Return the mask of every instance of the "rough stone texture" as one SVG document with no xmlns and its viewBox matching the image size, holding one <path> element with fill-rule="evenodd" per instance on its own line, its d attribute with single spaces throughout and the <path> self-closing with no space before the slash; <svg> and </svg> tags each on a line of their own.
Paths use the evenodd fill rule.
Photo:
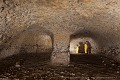
<svg viewBox="0 0 120 80">
<path fill-rule="evenodd" d="M 51 59 L 53 64 L 62 64 L 67 65 L 68 64 L 70 59 L 68 58 L 70 58 L 69 54 L 70 56 L 69 51 L 69 41 L 70 39 L 68 34 L 56 34 L 58 35 L 54 35 L 54 49 L 53 50 Z"/>
<path fill-rule="evenodd" d="M 17 36 L 16 36 L 11 40 L 5 44 L 1 50 L 1 54 L 0 59 L 3 58 L 8 57 L 8 56 L 20 53 L 46 53 L 50 52 L 48 53 L 52 52 L 53 46 L 52 47 L 53 42 L 51 38 L 52 38 L 52 34 L 48 31 L 46 32 L 43 28 L 42 31 L 37 27 L 39 25 L 35 26 L 37 25 L 34 25 L 30 27 L 26 30 L 22 32 Z"/>
<path fill-rule="evenodd" d="M 99 46 L 99 47 L 103 47 L 107 48 L 110 46 L 115 46 L 120 47 L 120 36 L 120 14 L 120 1 L 118 0 L 73 0 L 75 1 L 71 0 L 0 0 L 0 41 L 1 47 L 7 43 L 12 40 L 14 40 L 14 37 L 19 35 L 23 30 L 25 30 L 34 24 L 38 24 L 39 25 L 39 29 L 45 31 L 47 28 L 48 32 L 53 32 L 53 35 L 60 34 L 69 34 L 69 36 L 73 34 L 76 34 L 76 32 L 87 31 L 91 32 L 93 34 L 91 35 L 88 34 L 88 35 L 95 40 L 96 40 Z M 118 61 L 120 61 L 119 57 L 118 59 L 117 57 Z M 66 49 L 66 46 L 63 48 Z M 43 27 L 44 29 L 40 28 Z"/>
</svg>

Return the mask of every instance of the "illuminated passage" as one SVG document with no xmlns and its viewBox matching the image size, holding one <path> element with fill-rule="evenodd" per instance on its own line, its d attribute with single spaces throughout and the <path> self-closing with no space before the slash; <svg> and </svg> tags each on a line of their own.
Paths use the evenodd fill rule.
<svg viewBox="0 0 120 80">
<path fill-rule="evenodd" d="M 70 53 L 73 54 L 96 54 L 98 50 L 98 45 L 97 44 L 92 38 L 88 37 L 80 37 L 82 38 L 73 39 L 71 40 L 70 45 Z"/>
</svg>

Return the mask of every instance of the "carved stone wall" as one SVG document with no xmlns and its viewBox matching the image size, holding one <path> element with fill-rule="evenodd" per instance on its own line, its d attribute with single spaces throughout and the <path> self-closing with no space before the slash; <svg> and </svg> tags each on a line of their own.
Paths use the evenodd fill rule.
<svg viewBox="0 0 120 80">
<path fill-rule="evenodd" d="M 120 1 L 118 0 L 73 0 L 75 1 L 71 0 L 0 0 L 0 50 L 2 50 L 2 51 L 1 54 L 5 54 L 2 49 L 3 49 L 4 46 L 8 46 L 6 44 L 10 43 L 10 42 L 14 41 L 15 37 L 22 33 L 23 31 L 28 29 L 32 25 L 37 24 L 39 28 L 36 28 L 44 32 L 52 32 L 54 36 L 55 35 L 64 33 L 65 34 L 70 35 L 78 31 L 79 32 L 84 29 L 85 31 L 89 31 L 95 33 L 94 36 L 96 36 L 96 41 L 98 41 L 100 47 L 104 47 L 108 48 L 110 46 L 116 46 L 120 48 L 120 21 Z M 57 43 L 58 44 L 61 46 L 63 46 L 61 40 L 58 42 L 56 42 L 56 38 L 54 38 L 55 41 L 53 54 L 57 49 L 55 48 L 59 48 L 61 52 L 63 50 L 67 48 L 61 49 L 60 48 L 61 47 L 55 47 Z M 67 46 L 69 44 L 65 42 L 63 38 L 63 42 L 64 44 L 64 41 Z M 14 43 L 17 45 L 18 45 L 18 43 Z M 66 39 L 67 41 L 69 40 L 67 39 Z"/>
</svg>

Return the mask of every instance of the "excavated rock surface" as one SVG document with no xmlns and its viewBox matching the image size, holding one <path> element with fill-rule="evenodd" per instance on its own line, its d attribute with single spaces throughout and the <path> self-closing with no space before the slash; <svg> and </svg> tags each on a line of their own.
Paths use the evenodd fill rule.
<svg viewBox="0 0 120 80">
<path fill-rule="evenodd" d="M 16 36 L 18 41 L 21 40 L 19 37 L 24 31 L 28 31 L 30 27 L 38 29 L 46 33 L 47 34 L 52 34 L 52 36 L 58 36 L 57 38 L 55 37 L 54 38 L 49 35 L 55 42 L 53 43 L 54 50 L 53 52 L 57 51 L 56 49 L 62 47 L 60 46 L 64 46 L 64 48 L 59 50 L 60 52 L 63 50 L 67 50 L 69 43 L 70 39 L 70 35 L 76 35 L 83 34 L 84 37 L 84 33 L 88 35 L 96 41 L 99 47 L 106 47 L 106 48 L 110 46 L 120 47 L 120 26 L 120 14 L 120 1 L 118 0 L 73 0 L 24 0 L 0 0 L 0 46 L 1 54 L 5 54 L 8 55 L 10 51 L 10 55 L 15 54 L 13 53 L 18 53 L 20 48 L 16 49 L 17 48 L 8 47 L 9 44 L 14 44 L 13 42 L 17 41 L 16 40 Z M 66 38 L 63 42 L 59 40 L 63 35 L 63 38 Z M 17 46 L 20 46 L 22 44 L 22 40 L 21 43 L 16 43 Z M 115 56 L 119 62 L 119 56 Z M 56 44 L 58 44 L 58 47 L 56 47 Z M 35 31 L 33 33 L 37 34 Z M 38 26 L 36 28 L 35 24 L 36 25 Z M 74 38 L 73 36 L 72 39 Z M 57 56 L 60 57 L 62 56 Z"/>
<path fill-rule="evenodd" d="M 22 31 L 26 29 L 30 26 L 34 24 L 40 24 L 37 26 L 42 27 L 43 27 L 52 32 L 55 34 L 59 33 L 58 34 L 63 32 L 64 34 L 66 33 L 70 35 L 71 34 L 72 34 L 78 30 L 79 31 L 83 29 L 91 31 L 94 34 L 98 34 L 100 38 L 104 38 L 106 41 L 106 38 L 109 45 L 110 45 L 114 44 L 112 42 L 115 44 L 118 44 L 120 28 L 119 30 L 119 26 L 120 15 L 119 17 L 120 9 L 120 1 L 118 0 L 104 0 L 106 1 L 100 0 L 77 0 L 71 1 L 73 0 L 0 0 L 0 12 L 1 10 L 0 17 L 0 29 L 1 35 L 0 34 L 1 42 L 2 43 L 8 40 L 14 36 L 16 36 Z"/>
<path fill-rule="evenodd" d="M 10 57 L 5 59 L 0 62 L 0 79 L 3 80 L 109 80 L 119 80 L 120 78 L 120 66 L 115 66 L 115 64 L 108 64 L 112 61 L 108 61 L 106 57 L 100 58 L 98 60 L 97 58 L 93 56 L 92 58 L 88 56 L 85 57 L 87 57 L 86 60 L 82 57 L 80 58 L 76 57 L 73 58 L 73 60 L 75 60 L 75 58 L 79 59 L 76 61 L 78 62 L 73 61 L 67 66 L 53 66 L 49 65 L 49 61 L 48 63 L 49 57 L 44 57 L 44 53 L 43 55 L 37 55 L 31 54 L 33 55 L 27 54 L 23 54 L 23 55 L 15 57 L 15 56 Z M 20 60 L 22 60 L 22 62 L 18 68 L 15 63 Z M 96 62 L 98 64 L 91 64 L 87 62 Z M 97 59 L 96 60 L 93 61 L 93 58 Z M 103 63 L 99 63 L 100 60 Z M 9 65 L 10 63 L 11 61 L 11 65 Z"/>
</svg>

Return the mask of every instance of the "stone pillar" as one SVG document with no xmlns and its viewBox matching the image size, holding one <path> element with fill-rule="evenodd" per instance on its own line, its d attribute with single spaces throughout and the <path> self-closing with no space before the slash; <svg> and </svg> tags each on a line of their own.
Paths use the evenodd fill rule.
<svg viewBox="0 0 120 80">
<path fill-rule="evenodd" d="M 63 34 L 58 34 L 54 35 L 54 41 L 53 46 L 54 44 L 53 48 L 54 47 L 52 54 L 51 61 L 53 65 L 68 65 L 69 63 L 70 58 L 69 49 L 69 42 L 70 38 L 69 35 Z"/>
</svg>

